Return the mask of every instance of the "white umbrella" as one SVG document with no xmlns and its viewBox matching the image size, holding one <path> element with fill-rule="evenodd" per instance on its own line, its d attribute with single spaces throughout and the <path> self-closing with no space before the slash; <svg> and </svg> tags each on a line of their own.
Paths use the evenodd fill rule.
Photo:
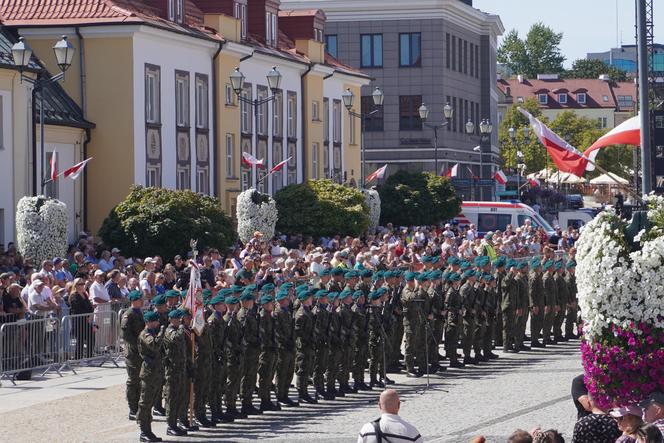
<svg viewBox="0 0 664 443">
<path fill-rule="evenodd" d="M 629 183 L 629 181 L 612 173 L 603 174 L 589 181 L 591 185 L 616 185 L 621 184 L 625 185 Z"/>
</svg>

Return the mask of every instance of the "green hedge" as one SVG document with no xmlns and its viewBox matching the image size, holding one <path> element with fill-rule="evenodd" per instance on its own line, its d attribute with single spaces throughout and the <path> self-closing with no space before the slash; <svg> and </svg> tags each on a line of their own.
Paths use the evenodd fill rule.
<svg viewBox="0 0 664 443">
<path fill-rule="evenodd" d="M 171 190 L 159 188 L 135 186 L 125 200 L 116 206 L 104 221 L 99 233 L 106 245 L 120 248 L 124 256 L 147 256 L 160 255 L 166 260 L 171 260 L 174 255 L 186 253 L 190 248 L 190 239 L 197 239 L 199 249 L 203 247 L 214 247 L 222 250 L 232 245 L 237 237 L 231 221 L 224 213 L 220 203 L 217 199 L 186 190 Z"/>
<path fill-rule="evenodd" d="M 390 222 L 396 225 L 432 225 L 452 218 L 460 212 L 461 199 L 458 198 L 449 178 L 437 176 L 432 173 L 412 173 L 404 171 L 399 171 L 388 177 L 384 184 L 378 188 L 381 201 L 381 224 L 385 225 Z"/>
<path fill-rule="evenodd" d="M 364 196 L 360 190 L 335 183 L 330 180 L 310 180 L 305 183 L 290 185 L 278 191 L 274 197 L 276 201 L 279 214 L 279 219 L 277 223 L 277 230 L 286 234 L 298 234 L 319 236 L 346 235 L 358 236 L 365 232 L 369 223 L 369 218 Z"/>
</svg>

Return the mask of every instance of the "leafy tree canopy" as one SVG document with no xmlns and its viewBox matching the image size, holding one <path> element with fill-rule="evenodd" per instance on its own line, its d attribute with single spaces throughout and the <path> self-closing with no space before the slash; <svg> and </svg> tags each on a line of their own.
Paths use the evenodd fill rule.
<svg viewBox="0 0 664 443">
<path fill-rule="evenodd" d="M 537 74 L 548 73 L 560 73 L 564 71 L 563 63 L 565 59 L 560 50 L 560 43 L 564 34 L 555 32 L 549 27 L 540 22 L 532 25 L 525 39 L 521 38 L 515 29 L 508 32 L 498 50 L 497 57 L 498 62 L 504 64 L 515 74 L 523 74 L 530 78 L 536 78 Z"/>
<path fill-rule="evenodd" d="M 626 72 L 609 65 L 600 60 L 594 59 L 578 59 L 573 62 L 571 69 L 564 72 L 562 77 L 567 78 L 590 79 L 598 79 L 601 74 L 608 74 L 612 81 L 623 82 L 629 80 Z"/>
</svg>

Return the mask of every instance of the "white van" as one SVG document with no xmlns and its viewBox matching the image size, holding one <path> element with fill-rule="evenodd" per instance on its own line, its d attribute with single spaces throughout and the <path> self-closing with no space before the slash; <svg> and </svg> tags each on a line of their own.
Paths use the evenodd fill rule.
<svg viewBox="0 0 664 443">
<path fill-rule="evenodd" d="M 510 202 L 493 202 L 471 201 L 463 201 L 461 211 L 454 219 L 461 225 L 468 225 L 472 223 L 476 226 L 478 232 L 482 237 L 487 231 L 505 230 L 507 225 L 511 224 L 514 229 L 525 224 L 525 220 L 530 220 L 532 226 L 536 228 L 543 227 L 549 236 L 552 236 L 555 232 L 553 228 L 538 214 L 528 205 L 516 201 Z"/>
</svg>

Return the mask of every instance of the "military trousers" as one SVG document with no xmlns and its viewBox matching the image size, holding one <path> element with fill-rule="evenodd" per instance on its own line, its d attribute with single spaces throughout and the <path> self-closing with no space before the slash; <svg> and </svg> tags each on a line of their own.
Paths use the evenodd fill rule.
<svg viewBox="0 0 664 443">
<path fill-rule="evenodd" d="M 250 406 L 252 403 L 252 399 L 256 386 L 258 370 L 258 366 L 260 349 L 254 345 L 246 348 L 244 355 L 244 363 L 242 369 L 241 389 L 242 405 L 245 406 Z"/>
<path fill-rule="evenodd" d="M 240 386 L 243 369 L 243 353 L 235 353 L 227 352 L 226 366 L 227 368 L 227 383 L 224 395 L 224 401 L 227 409 L 235 410 L 238 396 L 240 390 Z"/>
<path fill-rule="evenodd" d="M 466 314 L 463 318 L 462 335 L 461 341 L 464 357 L 470 357 L 471 351 L 474 341 L 475 329 L 476 325 L 475 324 L 476 320 L 474 316 L 470 314 Z"/>
<path fill-rule="evenodd" d="M 353 355 L 353 365 L 352 370 L 353 380 L 356 382 L 362 382 L 364 379 L 364 371 L 367 366 L 367 360 L 369 353 L 369 348 L 368 337 L 359 337 L 356 342 L 352 353 Z"/>
<path fill-rule="evenodd" d="M 562 337 L 562 326 L 565 318 L 566 310 L 566 306 L 562 304 L 560 311 L 555 314 L 553 325 L 553 334 L 555 339 L 558 339 Z"/>
<path fill-rule="evenodd" d="M 569 338 L 575 335 L 574 325 L 577 323 L 578 309 L 571 307 L 567 307 L 567 311 L 565 317 L 565 336 Z"/>
<path fill-rule="evenodd" d="M 546 342 L 550 342 L 552 337 L 553 331 L 553 327 L 556 314 L 555 311 L 555 306 L 549 306 L 550 311 L 544 314 L 543 333 L 543 340 Z"/>
<path fill-rule="evenodd" d="M 331 347 L 329 351 L 327 369 L 325 375 L 325 385 L 327 390 L 335 390 L 335 384 L 344 369 L 343 360 L 344 354 L 340 345 L 336 345 Z"/>
<path fill-rule="evenodd" d="M 294 364 L 295 360 L 293 351 L 284 348 L 280 348 L 277 353 L 276 366 L 276 385 L 277 399 L 283 399 L 288 397 L 289 388 L 293 379 L 294 371 Z"/>
<path fill-rule="evenodd" d="M 328 367 L 329 354 L 330 352 L 328 343 L 320 343 L 316 345 L 315 354 L 315 361 L 313 371 L 313 379 L 314 385 L 316 389 L 324 389 L 325 381 L 324 377 Z"/>
<path fill-rule="evenodd" d="M 401 347 L 405 334 L 405 327 L 404 322 L 406 321 L 402 315 L 394 316 L 391 334 L 389 334 L 390 341 L 385 349 L 388 354 L 387 365 L 392 366 L 398 365 L 401 351 Z"/>
<path fill-rule="evenodd" d="M 196 373 L 194 383 L 194 413 L 197 417 L 206 415 L 206 404 L 208 403 L 208 399 L 210 386 L 210 359 L 201 355 L 196 360 Z"/>
<path fill-rule="evenodd" d="M 179 397 L 182 401 L 178 403 L 177 418 L 183 421 L 188 420 L 188 412 L 190 400 L 191 393 L 192 379 L 185 373 L 179 386 Z"/>
<path fill-rule="evenodd" d="M 383 338 L 378 335 L 376 336 L 370 336 L 369 341 L 369 372 L 371 381 L 375 381 L 378 376 L 383 380 L 385 377 L 385 367 L 384 362 L 386 358 Z"/>
<path fill-rule="evenodd" d="M 298 346 L 296 353 L 297 381 L 298 390 L 300 394 L 307 392 L 308 382 L 309 377 L 312 375 L 313 371 L 315 357 L 315 353 L 309 344 L 305 346 Z"/>
<path fill-rule="evenodd" d="M 503 336 L 502 332 L 503 328 L 502 311 L 498 308 L 496 315 L 492 332 L 494 341 L 497 346 L 503 346 Z"/>
<path fill-rule="evenodd" d="M 530 324 L 531 344 L 539 339 L 542 334 L 543 325 L 544 321 L 544 306 L 539 306 L 538 313 L 531 312 L 530 320 Z"/>
<path fill-rule="evenodd" d="M 162 374 L 159 370 L 154 372 L 141 374 L 141 389 L 136 420 L 139 425 L 141 430 L 150 428 L 152 420 L 152 408 L 161 389 L 162 385 Z"/>
<path fill-rule="evenodd" d="M 521 308 L 522 311 L 522 315 L 516 317 L 514 333 L 514 343 L 517 348 L 521 348 L 524 342 L 525 336 L 526 325 L 528 320 L 528 308 Z"/>
<path fill-rule="evenodd" d="M 341 345 L 338 350 L 337 367 L 337 372 L 336 377 L 339 382 L 340 386 L 346 386 L 349 384 L 350 374 L 353 370 L 354 356 L 355 343 L 351 343 L 356 340 L 351 340 Z"/>
<path fill-rule="evenodd" d="M 222 398 L 224 393 L 226 380 L 226 365 L 225 358 L 220 358 L 212 362 L 211 367 L 209 387 L 208 400 L 213 417 L 221 414 L 221 410 Z"/>
<path fill-rule="evenodd" d="M 440 335 L 442 335 L 442 321 L 434 319 L 428 321 L 429 329 L 425 331 L 427 340 L 428 350 L 428 360 L 430 364 L 439 362 L 439 355 Z"/>
<path fill-rule="evenodd" d="M 426 361 L 425 363 L 424 347 L 426 344 L 424 333 L 424 326 L 421 322 L 404 319 L 405 360 L 407 371 L 413 372 L 415 366 L 421 369 L 425 368 Z"/>
<path fill-rule="evenodd" d="M 492 313 L 487 314 L 486 322 L 487 324 L 483 338 L 482 345 L 482 351 L 485 356 L 492 352 L 493 348 L 493 332 L 495 329 L 495 324 L 496 322 L 495 315 Z"/>
<path fill-rule="evenodd" d="M 452 361 L 457 360 L 457 351 L 459 339 L 459 316 L 458 312 L 449 312 L 448 315 L 445 331 L 445 348 L 446 356 Z"/>
<path fill-rule="evenodd" d="M 476 320 L 475 323 L 473 339 L 473 347 L 476 357 L 482 353 L 484 346 L 484 340 L 487 333 L 487 323 L 484 315 L 480 315 Z"/>
<path fill-rule="evenodd" d="M 185 370 L 184 366 L 179 367 L 173 366 L 167 366 L 165 369 L 164 396 L 167 422 L 170 427 L 176 427 L 181 409 L 181 403 L 186 401 L 181 395 L 183 394 L 182 387 L 185 377 Z"/>
<path fill-rule="evenodd" d="M 502 310 L 502 326 L 503 348 L 506 350 L 512 349 L 515 345 L 514 336 L 515 323 L 516 313 L 512 309 Z"/>
<path fill-rule="evenodd" d="M 140 356 L 132 354 L 125 356 L 125 364 L 127 372 L 126 391 L 126 398 L 128 403 L 129 411 L 134 414 L 137 412 L 141 389 L 140 371 L 142 362 Z"/>
<path fill-rule="evenodd" d="M 275 370 L 275 366 L 277 358 L 277 349 L 269 349 L 267 348 L 262 350 L 259 356 L 258 371 L 258 395 L 261 401 L 270 402 L 270 389 L 271 391 Z"/>
</svg>

